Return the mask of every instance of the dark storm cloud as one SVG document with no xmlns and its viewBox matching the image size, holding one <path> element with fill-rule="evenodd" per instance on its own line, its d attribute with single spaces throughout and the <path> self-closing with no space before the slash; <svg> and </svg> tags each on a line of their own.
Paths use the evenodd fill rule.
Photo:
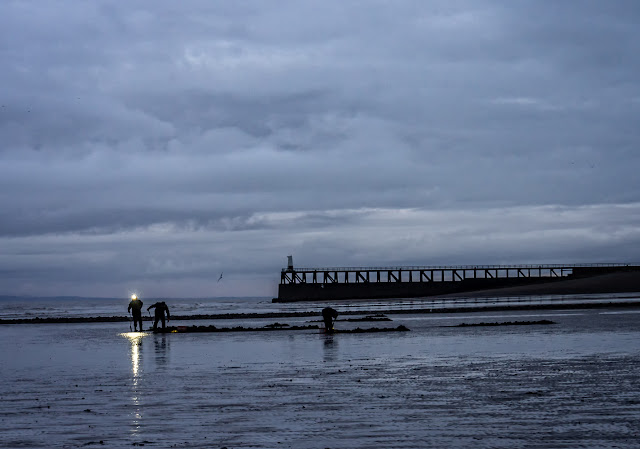
<svg viewBox="0 0 640 449">
<path fill-rule="evenodd" d="M 464 1 L 280 2 L 132 1 L 66 2 L 5 1 L 0 8 L 0 205 L 4 213 L 0 228 L 2 286 L 6 293 L 81 293 L 90 288 L 111 295 L 143 286 L 176 294 L 270 294 L 287 253 L 304 265 L 354 265 L 615 260 L 633 260 L 640 241 L 636 226 L 640 191 L 637 117 L 640 113 L 640 41 L 637 28 L 640 12 L 636 2 L 489 2 Z M 214 291 L 211 280 L 223 269 L 228 283 Z"/>
</svg>

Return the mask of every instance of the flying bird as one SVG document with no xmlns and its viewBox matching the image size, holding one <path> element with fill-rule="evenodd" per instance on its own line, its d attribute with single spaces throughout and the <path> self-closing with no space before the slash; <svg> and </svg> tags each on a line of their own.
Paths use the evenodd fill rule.
<svg viewBox="0 0 640 449">
<path fill-rule="evenodd" d="M 223 272 L 222 271 L 217 281 L 217 282 L 221 282 L 219 281 L 221 280 L 223 276 Z"/>
</svg>

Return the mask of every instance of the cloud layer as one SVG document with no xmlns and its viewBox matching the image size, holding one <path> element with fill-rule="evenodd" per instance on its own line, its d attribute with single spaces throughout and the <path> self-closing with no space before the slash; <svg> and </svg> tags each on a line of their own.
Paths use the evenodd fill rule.
<svg viewBox="0 0 640 449">
<path fill-rule="evenodd" d="M 420 265 L 454 263 L 638 261 L 640 192 L 639 169 L 640 64 L 639 7 L 634 1 L 564 3 L 464 1 L 340 2 L 292 1 L 276 2 L 138 1 L 126 2 L 68 0 L 52 3 L 8 0 L 0 5 L 0 166 L 0 294 L 89 294 L 119 296 L 133 289 L 166 296 L 274 295 L 286 254 L 302 265 Z M 215 282 L 223 270 L 224 282 Z"/>
</svg>

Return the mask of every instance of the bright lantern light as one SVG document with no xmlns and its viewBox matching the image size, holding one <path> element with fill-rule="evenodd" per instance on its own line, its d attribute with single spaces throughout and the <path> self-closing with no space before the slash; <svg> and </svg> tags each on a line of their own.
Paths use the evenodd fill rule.
<svg viewBox="0 0 640 449">
<path fill-rule="evenodd" d="M 134 293 L 131 297 L 132 300 L 136 300 L 137 298 L 137 297 Z"/>
</svg>

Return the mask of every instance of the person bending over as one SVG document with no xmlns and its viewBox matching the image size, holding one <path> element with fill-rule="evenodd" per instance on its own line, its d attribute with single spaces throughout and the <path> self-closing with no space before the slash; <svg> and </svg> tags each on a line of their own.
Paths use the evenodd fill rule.
<svg viewBox="0 0 640 449">
<path fill-rule="evenodd" d="M 148 312 L 151 308 L 155 308 L 155 316 L 153 328 L 156 331 L 158 322 L 161 320 L 162 324 L 162 329 L 165 329 L 165 311 L 166 313 L 166 318 L 168 322 L 170 319 L 170 314 L 169 309 L 165 302 L 161 301 L 154 304 L 148 307 Z"/>
<path fill-rule="evenodd" d="M 338 312 L 334 309 L 330 307 L 327 307 L 322 310 L 322 316 L 324 321 L 325 331 L 328 333 L 333 333 L 334 330 L 333 325 L 334 320 L 338 317 Z"/>
</svg>

